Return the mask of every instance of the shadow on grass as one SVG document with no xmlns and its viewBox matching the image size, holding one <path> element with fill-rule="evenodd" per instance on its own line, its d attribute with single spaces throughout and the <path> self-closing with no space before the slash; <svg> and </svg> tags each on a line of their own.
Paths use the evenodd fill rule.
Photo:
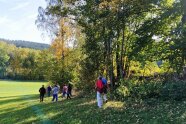
<svg viewBox="0 0 186 124">
<path fill-rule="evenodd" d="M 45 124 L 52 123 L 46 118 L 45 117 L 43 111 L 36 105 L 40 103 L 39 102 L 38 96 L 40 95 L 21 95 L 23 96 L 19 96 L 5 97 L 9 99 L 7 99 L 0 101 L 0 105 L 3 105 L 4 107 L 5 108 L 1 107 L 0 110 L 0 115 L 1 121 L 0 119 L 0 124 L 4 124 L 23 123 L 27 124 L 28 123 L 36 123 L 34 122 L 43 123 L 47 123 Z"/>
<path fill-rule="evenodd" d="M 20 109 L 16 108 L 18 109 L 14 109 L 10 111 L 8 111 L 5 113 L 0 114 L 0 118 L 1 118 L 0 122 L 3 124 L 12 124 L 21 122 L 22 123 L 26 123 L 39 121 L 39 117 L 38 119 L 37 117 L 33 111 L 31 106 L 28 107 Z"/>
<path fill-rule="evenodd" d="M 100 123 L 105 123 L 109 124 L 116 123 L 120 124 L 123 123 L 147 123 L 145 124 L 154 123 L 181 123 L 185 122 L 186 116 L 186 105 L 183 101 L 182 103 L 173 101 L 157 101 L 159 102 L 152 104 L 154 105 L 148 105 L 144 103 L 139 105 L 136 104 L 132 105 L 127 103 L 122 105 L 123 104 L 117 104 L 117 102 L 109 102 L 103 106 L 105 107 L 101 109 L 97 108 L 95 100 L 91 99 L 83 98 L 75 98 L 71 100 L 66 100 L 54 103 L 47 103 L 44 105 L 39 104 L 38 106 L 45 112 L 47 117 L 55 123 L 72 124 L 82 123 L 84 124 L 91 123 L 89 124 Z"/>
<path fill-rule="evenodd" d="M 34 99 L 39 98 L 39 95 L 35 94 L 33 95 L 28 95 L 14 96 L 4 97 L 0 97 L 1 98 L 0 103 L 0 105 L 9 104 L 18 102 L 22 102 L 26 100 L 25 99 L 33 100 Z"/>
<path fill-rule="evenodd" d="M 102 109 L 98 109 L 96 105 L 96 101 L 92 98 L 74 98 L 70 100 L 64 100 L 57 102 L 51 102 L 51 97 L 43 103 L 36 102 L 32 105 L 19 109 L 15 109 L 12 111 L 8 109 L 4 111 L 10 111 L 0 115 L 1 120 L 0 121 L 2 123 L 37 123 L 54 123 L 71 124 L 75 124 L 79 123 L 84 124 L 107 124 L 138 123 L 142 123 L 147 124 L 151 123 L 154 124 L 159 123 L 166 124 L 184 123 L 186 119 L 186 102 L 182 101 L 183 102 L 169 101 L 163 101 L 159 100 L 155 101 L 151 104 L 141 103 L 142 104 L 132 103 L 125 103 L 113 101 L 106 103 Z M 29 95 L 29 99 L 32 99 L 36 101 L 37 96 L 30 97 Z"/>
</svg>

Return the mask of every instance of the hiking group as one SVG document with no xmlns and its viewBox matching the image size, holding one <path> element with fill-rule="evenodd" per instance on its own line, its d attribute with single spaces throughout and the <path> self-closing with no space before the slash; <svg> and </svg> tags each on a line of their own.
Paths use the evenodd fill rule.
<svg viewBox="0 0 186 124">
<path fill-rule="evenodd" d="M 96 82 L 95 86 L 97 97 L 96 95 L 97 99 L 97 104 L 99 108 L 101 108 L 103 104 L 103 102 L 107 103 L 108 99 L 107 98 L 107 94 L 108 84 L 106 78 L 105 78 L 101 76 L 100 76 Z"/>
<path fill-rule="evenodd" d="M 72 93 L 72 85 L 70 83 L 67 85 L 65 84 L 61 87 L 57 85 L 54 85 L 53 87 L 49 85 L 46 89 L 43 84 L 42 86 L 39 90 L 40 96 L 40 102 L 43 102 L 44 98 L 44 96 L 47 92 L 48 97 L 50 97 L 52 93 L 53 99 L 52 97 L 52 101 L 58 101 L 58 95 L 60 91 L 61 88 L 62 90 L 61 94 L 62 92 L 62 98 L 66 97 L 67 99 L 71 99 Z"/>
<path fill-rule="evenodd" d="M 57 85 L 52 86 L 54 87 L 48 86 L 46 90 L 43 84 L 42 86 L 39 90 L 40 94 L 40 102 L 43 102 L 44 96 L 47 92 L 49 98 L 50 97 L 52 93 L 53 97 L 52 101 L 58 101 L 58 95 L 60 91 L 61 88 L 61 90 L 62 98 L 66 97 L 67 99 L 71 99 L 72 93 L 72 86 L 70 83 L 67 85 L 65 84 L 61 87 Z M 107 103 L 108 99 L 107 98 L 107 94 L 108 84 L 106 78 L 105 78 L 101 76 L 100 76 L 96 82 L 95 86 L 96 92 L 97 104 L 99 108 L 102 108 L 103 104 L 103 102 Z"/>
</svg>

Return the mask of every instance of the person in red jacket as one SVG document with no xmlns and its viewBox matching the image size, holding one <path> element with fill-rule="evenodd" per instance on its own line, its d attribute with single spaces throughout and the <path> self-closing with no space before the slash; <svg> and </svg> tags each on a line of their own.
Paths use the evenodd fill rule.
<svg viewBox="0 0 186 124">
<path fill-rule="evenodd" d="M 104 88 L 102 81 L 102 77 L 99 77 L 97 81 L 96 80 L 95 88 L 97 92 L 97 104 L 99 108 L 101 108 L 103 104 L 102 96 L 103 90 L 103 86 Z"/>
</svg>

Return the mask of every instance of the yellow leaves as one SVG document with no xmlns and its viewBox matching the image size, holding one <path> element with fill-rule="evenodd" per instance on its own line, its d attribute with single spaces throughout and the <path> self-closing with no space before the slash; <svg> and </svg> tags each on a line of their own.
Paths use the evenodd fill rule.
<svg viewBox="0 0 186 124">
<path fill-rule="evenodd" d="M 162 2 L 163 6 L 170 7 L 172 6 L 175 0 L 163 0 Z"/>
<path fill-rule="evenodd" d="M 124 102 L 112 101 L 110 101 L 104 105 L 104 109 L 109 108 L 122 109 L 124 108 Z"/>
<path fill-rule="evenodd" d="M 71 20 L 67 18 L 62 18 L 60 22 L 60 27 L 59 38 L 60 36 L 63 40 L 67 40 L 70 36 L 71 37 L 73 33 L 71 23 L 70 25 L 71 21 Z"/>
<path fill-rule="evenodd" d="M 90 100 L 92 101 L 85 102 L 78 105 L 78 106 L 82 106 L 89 105 L 96 104 L 96 101 L 94 100 Z"/>
<path fill-rule="evenodd" d="M 125 96 L 129 96 L 130 93 L 129 89 L 125 86 L 120 86 L 122 87 L 118 88 L 118 93 L 120 93 L 124 95 Z"/>
<path fill-rule="evenodd" d="M 55 54 L 58 59 L 60 59 L 66 55 L 67 53 L 68 55 L 69 49 L 69 48 L 65 46 L 65 42 L 57 38 L 53 41 L 53 42 L 51 46 L 54 51 Z"/>
<path fill-rule="evenodd" d="M 51 46 L 54 51 L 57 58 L 60 59 L 66 55 L 69 51 L 69 46 L 68 48 L 69 41 L 73 36 L 73 29 L 71 24 L 71 20 L 67 18 L 62 18 L 60 22 L 60 28 L 59 33 L 57 37 L 53 42 L 51 45 Z"/>
<path fill-rule="evenodd" d="M 119 4 L 121 0 L 113 0 L 107 1 L 109 0 L 102 0 L 104 1 L 100 3 L 99 6 L 101 9 L 108 8 L 113 9 L 111 10 L 116 10 L 118 5 L 119 5 Z"/>
</svg>

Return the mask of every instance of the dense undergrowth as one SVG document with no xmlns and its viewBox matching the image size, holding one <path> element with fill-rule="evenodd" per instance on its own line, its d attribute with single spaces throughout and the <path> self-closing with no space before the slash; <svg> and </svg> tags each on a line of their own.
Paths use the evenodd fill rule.
<svg viewBox="0 0 186 124">
<path fill-rule="evenodd" d="M 182 80 L 167 80 L 159 78 L 157 78 L 149 80 L 144 79 L 142 80 L 135 79 L 133 78 L 134 79 L 121 80 L 119 86 L 114 93 L 115 94 L 115 98 L 119 100 L 133 99 L 142 100 L 150 98 L 156 98 L 164 100 L 181 100 L 185 98 L 186 98 L 186 82 Z"/>
</svg>

